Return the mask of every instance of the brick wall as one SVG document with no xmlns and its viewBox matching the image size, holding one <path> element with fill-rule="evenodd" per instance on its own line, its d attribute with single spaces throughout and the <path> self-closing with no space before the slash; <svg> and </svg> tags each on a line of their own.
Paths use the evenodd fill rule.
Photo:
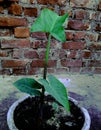
<svg viewBox="0 0 101 130">
<path fill-rule="evenodd" d="M 74 73 L 72 72 L 81 73 L 87 73 L 92 74 L 94 73 L 101 74 L 101 1 L 99 0 L 42 0 L 0 0 L 0 73 L 1 75 L 5 74 L 10 75 L 29 75 L 41 73 L 43 72 L 43 62 L 45 53 L 45 49 L 47 41 L 47 36 L 43 33 L 30 33 L 29 29 L 32 23 L 40 13 L 40 9 L 47 7 L 55 11 L 60 15 L 64 14 L 65 12 L 69 12 L 69 19 L 68 26 L 65 28 L 67 41 L 65 43 L 61 43 L 52 38 L 51 45 L 51 49 L 48 68 L 48 73 Z"/>
</svg>

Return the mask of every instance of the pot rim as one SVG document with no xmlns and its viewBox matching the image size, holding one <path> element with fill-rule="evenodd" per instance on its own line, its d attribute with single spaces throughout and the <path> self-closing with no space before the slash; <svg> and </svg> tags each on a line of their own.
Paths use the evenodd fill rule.
<svg viewBox="0 0 101 130">
<path fill-rule="evenodd" d="M 7 122 L 9 129 L 10 130 L 18 130 L 18 129 L 15 125 L 13 118 L 13 114 L 15 109 L 19 104 L 21 102 L 25 100 L 27 99 L 25 98 L 27 98 L 31 95 L 28 95 L 24 97 L 20 99 L 19 99 L 12 104 L 7 113 Z M 80 108 L 84 115 L 84 120 L 85 118 L 84 124 L 81 130 L 89 130 L 90 129 L 91 119 L 89 114 L 87 110 L 88 109 L 83 108 L 85 107 L 80 107 L 78 101 L 71 97 L 69 97 L 69 100 L 73 102 L 76 106 Z"/>
</svg>

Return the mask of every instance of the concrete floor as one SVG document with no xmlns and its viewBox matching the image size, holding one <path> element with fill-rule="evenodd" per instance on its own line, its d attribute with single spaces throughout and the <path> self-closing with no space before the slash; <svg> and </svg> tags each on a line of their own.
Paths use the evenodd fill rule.
<svg viewBox="0 0 101 130">
<path fill-rule="evenodd" d="M 89 130 L 101 130 L 101 75 L 91 75 L 93 76 L 86 75 L 82 75 L 77 74 L 73 75 L 56 75 L 56 77 L 63 81 L 67 88 L 67 90 L 69 93 L 69 95 L 76 99 L 80 104 L 82 106 L 86 108 L 89 112 L 91 116 L 92 123 L 91 124 L 91 129 Z M 26 76 L 0 76 L 0 130 L 8 130 L 6 122 L 6 115 L 9 108 L 12 103 L 16 100 L 25 95 L 26 94 L 24 94 L 20 92 L 13 86 L 13 82 L 21 78 Z M 35 78 L 39 78 L 38 77 L 36 74 Z M 33 76 L 28 76 L 31 77 Z"/>
</svg>

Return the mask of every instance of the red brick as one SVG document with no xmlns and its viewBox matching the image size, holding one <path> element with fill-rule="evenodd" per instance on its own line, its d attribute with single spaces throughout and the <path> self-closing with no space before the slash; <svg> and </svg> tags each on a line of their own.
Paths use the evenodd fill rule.
<svg viewBox="0 0 101 130">
<path fill-rule="evenodd" d="M 76 59 L 78 56 L 77 51 L 73 50 L 72 51 L 68 51 L 67 54 L 67 58 L 74 59 Z"/>
<path fill-rule="evenodd" d="M 7 27 L 14 26 L 12 27 L 17 26 L 27 26 L 28 24 L 27 25 L 27 20 L 25 18 L 21 18 L 7 17 L 0 17 L 0 26 L 4 27 L 2 26 L 9 26 Z"/>
<path fill-rule="evenodd" d="M 45 33 L 41 32 L 36 32 L 34 33 L 35 32 L 31 33 L 32 38 L 34 38 L 42 40 L 47 38 Z"/>
<path fill-rule="evenodd" d="M 73 49 L 74 50 L 81 49 L 81 50 L 85 48 L 85 42 L 66 42 L 62 44 L 62 48 L 65 49 Z"/>
<path fill-rule="evenodd" d="M 4 13 L 4 9 L 1 5 L 0 8 L 0 13 Z"/>
<path fill-rule="evenodd" d="M 22 28 L 20 28 L 18 27 L 14 29 L 14 33 L 15 37 L 20 38 L 26 38 L 30 36 L 29 28 L 20 27 Z"/>
<path fill-rule="evenodd" d="M 66 3 L 66 0 L 37 0 L 39 4 L 45 4 L 45 5 L 47 4 L 56 5 L 54 4 L 63 5 Z"/>
<path fill-rule="evenodd" d="M 66 32 L 66 40 L 73 40 L 74 34 L 73 32 Z"/>
<path fill-rule="evenodd" d="M 90 28 L 90 24 L 86 22 L 84 24 L 82 21 L 78 20 L 70 20 L 68 23 L 68 29 L 81 30 L 88 30 Z"/>
<path fill-rule="evenodd" d="M 15 75 L 26 75 L 26 71 L 25 68 L 21 67 L 23 68 L 13 68 L 13 69 L 12 73 Z"/>
<path fill-rule="evenodd" d="M 21 67 L 25 67 L 28 62 L 28 60 L 3 60 L 2 63 L 2 67 L 6 68 L 10 68 Z"/>
<path fill-rule="evenodd" d="M 31 66 L 34 67 L 44 67 L 44 60 L 33 60 Z M 49 60 L 48 65 L 48 67 L 55 67 L 56 65 L 56 60 Z"/>
<path fill-rule="evenodd" d="M 84 50 L 83 52 L 82 50 L 81 57 L 82 58 L 83 58 L 87 59 L 91 57 L 91 52 L 88 50 Z"/>
<path fill-rule="evenodd" d="M 99 3 L 98 9 L 101 10 L 101 0 Z"/>
<path fill-rule="evenodd" d="M 30 46 L 30 41 L 28 40 L 3 40 L 1 43 L 1 48 L 29 48 Z"/>
<path fill-rule="evenodd" d="M 38 13 L 37 10 L 37 8 L 24 8 L 24 15 L 31 16 L 31 17 L 34 16 L 36 17 Z"/>
<path fill-rule="evenodd" d="M 89 17 L 89 13 L 85 10 L 77 10 L 75 13 L 75 18 L 78 19 L 88 19 Z"/>
<path fill-rule="evenodd" d="M 73 61 L 67 60 L 61 60 L 61 65 L 65 67 L 81 67 L 82 65 L 82 61 L 80 60 L 71 60 Z"/>
<path fill-rule="evenodd" d="M 38 58 L 39 57 L 37 52 L 34 50 L 25 50 L 24 53 L 24 57 L 27 58 L 31 59 L 36 58 Z"/>
<path fill-rule="evenodd" d="M 101 31 L 101 25 L 100 24 L 96 25 L 95 31 L 96 30 L 97 31 Z"/>
<path fill-rule="evenodd" d="M 86 35 L 86 32 L 81 31 L 79 32 L 75 32 L 74 37 L 75 40 L 84 40 Z"/>
<path fill-rule="evenodd" d="M 8 10 L 8 13 L 16 15 L 21 15 L 22 13 L 22 7 L 20 5 L 16 4 L 11 4 L 11 5 Z"/>
</svg>

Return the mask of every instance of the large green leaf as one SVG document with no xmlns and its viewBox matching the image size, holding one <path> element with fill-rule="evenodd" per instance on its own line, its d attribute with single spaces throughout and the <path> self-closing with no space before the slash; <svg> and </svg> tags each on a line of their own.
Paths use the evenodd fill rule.
<svg viewBox="0 0 101 130">
<path fill-rule="evenodd" d="M 44 86 L 46 91 L 51 95 L 62 105 L 63 105 L 66 110 L 70 111 L 69 105 L 67 92 L 65 86 L 55 77 L 51 75 L 50 76 L 49 74 L 48 79 L 49 80 L 41 79 L 38 81 Z"/>
<path fill-rule="evenodd" d="M 37 90 L 42 88 L 42 85 L 40 84 L 35 80 L 30 78 L 23 78 L 19 80 L 17 80 L 14 84 L 16 88 L 17 88 L 22 92 L 28 93 L 28 94 L 32 95 L 36 95 L 40 96 L 41 93 L 39 92 L 41 91 Z"/>
<path fill-rule="evenodd" d="M 54 12 L 50 10 L 45 8 L 45 9 L 42 10 L 40 15 L 33 24 L 31 28 L 31 32 L 47 32 L 49 33 L 58 40 L 64 42 L 66 40 L 65 35 L 65 33 L 63 25 L 67 19 L 68 18 L 68 14 L 67 13 L 62 16 L 59 16 Z"/>
</svg>

